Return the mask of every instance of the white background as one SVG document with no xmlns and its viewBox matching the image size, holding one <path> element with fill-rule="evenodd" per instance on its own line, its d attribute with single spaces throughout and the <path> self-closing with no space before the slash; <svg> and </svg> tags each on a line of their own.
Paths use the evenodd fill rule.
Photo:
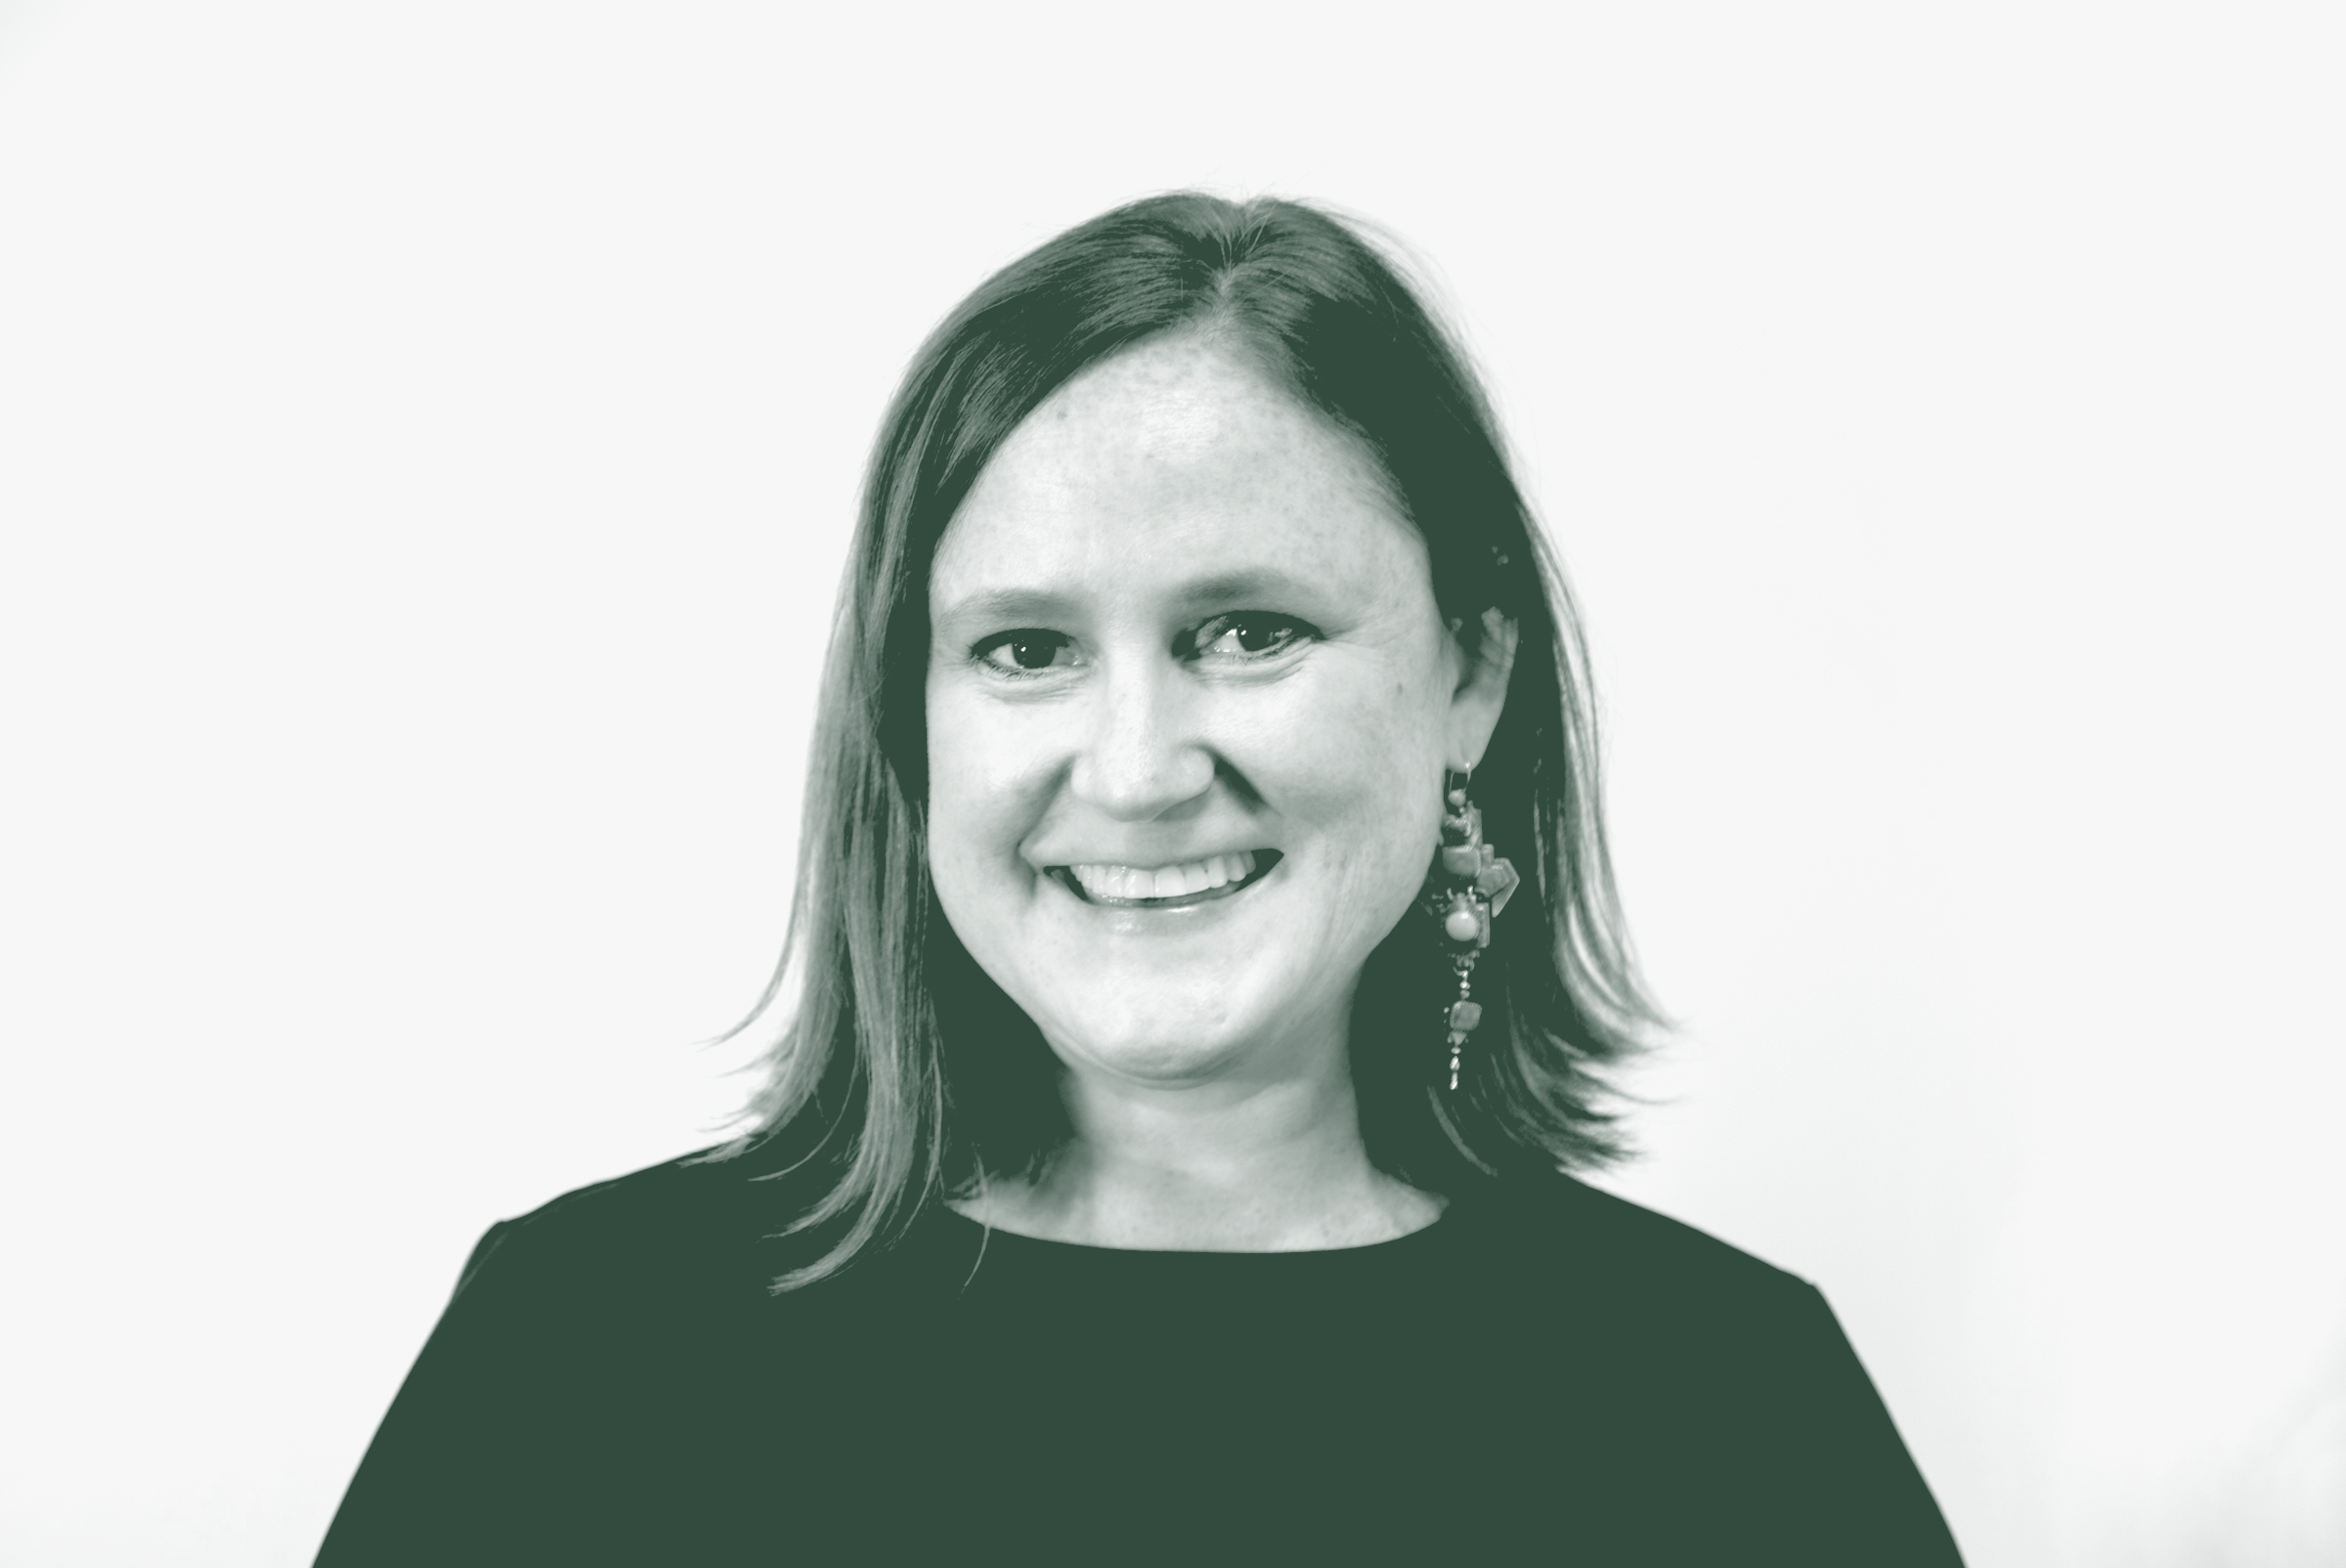
<svg viewBox="0 0 2346 1568">
<path fill-rule="evenodd" d="M 1313 196 L 1378 219 L 1426 255 L 1480 358 L 1588 609 L 1607 712 L 1617 849 L 1633 930 L 1683 1038 L 1642 1084 L 1647 1158 L 1619 1187 L 1821 1283 L 1845 1318 L 1976 1565 L 2308 1565 L 2346 1562 L 2346 1071 L 2341 1066 L 2341 549 L 2346 57 L 2336 9 L 2244 4 L 952 7 L 65 0 L 0 7 L 0 836 L 5 1241 L 0 1559 L 50 1564 L 302 1564 L 477 1233 L 566 1189 L 704 1145 L 741 1087 L 699 1046 L 752 1002 L 781 936 L 810 695 L 863 452 L 896 373 L 927 328 L 993 266 L 1116 200 L 1177 185 Z"/>
</svg>

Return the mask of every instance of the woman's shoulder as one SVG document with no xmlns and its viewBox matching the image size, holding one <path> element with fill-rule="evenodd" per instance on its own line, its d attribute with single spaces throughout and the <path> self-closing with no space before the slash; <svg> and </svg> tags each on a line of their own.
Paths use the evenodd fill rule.
<svg viewBox="0 0 2346 1568">
<path fill-rule="evenodd" d="M 712 1276 L 770 1278 L 778 1266 L 768 1255 L 789 1224 L 817 1198 L 816 1175 L 805 1163 L 771 1157 L 776 1151 L 753 1142 L 717 1145 L 563 1193 L 536 1208 L 494 1225 L 477 1244 L 458 1281 L 457 1295 L 491 1272 L 511 1286 L 533 1281 L 566 1291 L 589 1285 L 634 1295 L 655 1280 L 678 1285 Z"/>
<path fill-rule="evenodd" d="M 610 1230 L 648 1222 L 663 1226 L 706 1208 L 712 1200 L 730 1192 L 753 1173 L 739 1162 L 734 1145 L 717 1145 L 671 1158 L 643 1168 L 578 1187 L 505 1222 L 519 1231 L 548 1235 L 580 1230 Z"/>
<path fill-rule="evenodd" d="M 1760 1305 L 1803 1312 L 1818 1293 L 1806 1281 L 1690 1225 L 1562 1172 L 1513 1173 L 1484 1185 L 1455 1206 L 1461 1232 L 1532 1283 L 1591 1306 L 1609 1301 L 1626 1312 L 1665 1310 L 1680 1318 L 1688 1311 L 1746 1314 Z"/>
<path fill-rule="evenodd" d="M 1954 1546 L 1869 1376 L 1822 1295 L 1810 1283 L 1685 1223 L 1564 1174 L 1496 1181 L 1459 1214 L 1479 1237 L 1477 1274 L 1509 1286 L 1481 1295 L 1477 1351 L 1507 1370 L 1508 1393 L 1520 1409 L 1575 1411 L 1558 1472 L 1579 1476 L 1598 1523 L 1586 1538 L 1597 1557 L 1698 1562 L 1960 1564 Z"/>
<path fill-rule="evenodd" d="M 1812 1284 L 1702 1231 L 1570 1176 L 1538 1176 L 1497 1183 L 1469 1211 L 1473 1288 L 1494 1324 L 1510 1326 L 1515 1343 L 1576 1346 L 1567 1366 L 1586 1391 L 1608 1389 L 1613 1407 L 1677 1413 L 1689 1419 L 1766 1421 L 1827 1402 L 1866 1421 L 1878 1418 L 1879 1405 L 1826 1299 Z"/>
</svg>

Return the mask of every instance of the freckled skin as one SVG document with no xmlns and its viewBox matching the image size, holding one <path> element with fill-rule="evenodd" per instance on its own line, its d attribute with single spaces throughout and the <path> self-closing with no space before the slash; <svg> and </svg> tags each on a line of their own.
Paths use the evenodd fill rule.
<svg viewBox="0 0 2346 1568">
<path fill-rule="evenodd" d="M 1210 337 L 1191 334 L 1150 341 L 1086 372 L 1043 404 L 998 451 L 941 540 L 929 587 L 934 647 L 927 684 L 932 874 L 946 917 L 974 957 L 1035 1021 L 1070 1071 L 1158 1088 L 1272 1081 L 1324 1070 L 1339 1055 L 1362 963 L 1412 904 L 1437 841 L 1443 769 L 1478 759 L 1497 718 L 1504 677 L 1471 674 L 1436 607 L 1423 542 L 1391 503 L 1373 461 L 1360 446 Z M 1258 887 L 1185 910 L 1131 910 L 1083 903 L 1044 870 L 1076 862 L 1155 866 L 1244 849 L 1278 849 L 1285 858 Z M 1215 614 L 1264 611 L 1308 623 L 1314 634 L 1268 658 L 1205 657 L 1181 639 Z M 1026 627 L 1064 638 L 1064 662 L 1024 679 L 971 656 L 983 638 Z M 1201 584 L 1251 577 L 1247 588 L 1215 593 Z"/>
</svg>

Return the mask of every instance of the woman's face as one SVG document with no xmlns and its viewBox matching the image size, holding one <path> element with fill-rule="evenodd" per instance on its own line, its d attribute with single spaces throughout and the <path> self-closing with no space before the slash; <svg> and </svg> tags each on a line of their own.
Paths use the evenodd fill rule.
<svg viewBox="0 0 2346 1568">
<path fill-rule="evenodd" d="M 1208 336 L 1186 334 L 1149 341 L 1092 369 L 1046 401 L 996 453 L 941 540 L 930 579 L 932 653 L 927 681 L 931 862 L 937 894 L 955 933 L 1071 1067 L 1164 1086 L 1293 1073 L 1303 1054 L 1340 1047 L 1361 966 L 1414 901 L 1438 839 L 1443 770 L 1477 759 L 1497 719 L 1504 673 L 1471 669 L 1436 609 L 1425 549 L 1362 447 Z"/>
</svg>

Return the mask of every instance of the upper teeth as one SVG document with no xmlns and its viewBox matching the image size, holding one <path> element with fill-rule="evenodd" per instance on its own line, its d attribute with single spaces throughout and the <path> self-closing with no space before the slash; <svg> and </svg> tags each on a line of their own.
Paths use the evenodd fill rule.
<svg viewBox="0 0 2346 1568">
<path fill-rule="evenodd" d="M 1068 867 L 1088 895 L 1096 898 L 1138 899 L 1183 896 L 1239 881 L 1253 873 L 1257 858 L 1251 850 L 1209 856 L 1204 860 L 1152 868 L 1099 864 L 1079 864 Z"/>
</svg>

